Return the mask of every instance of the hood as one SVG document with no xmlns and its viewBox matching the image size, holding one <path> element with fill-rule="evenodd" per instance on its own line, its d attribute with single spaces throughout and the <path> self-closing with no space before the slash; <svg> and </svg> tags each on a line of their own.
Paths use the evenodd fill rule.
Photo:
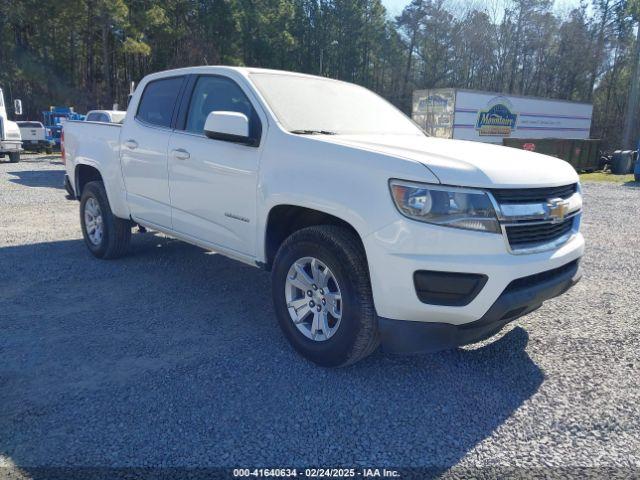
<svg viewBox="0 0 640 480">
<path fill-rule="evenodd" d="M 333 136 L 314 137 L 329 142 L 420 162 L 437 176 L 442 184 L 486 188 L 498 187 L 505 188 L 525 188 L 558 186 L 578 182 L 578 175 L 570 164 L 557 158 L 513 148 L 476 142 L 444 139 L 422 136 L 398 135 L 339 135 Z"/>
</svg>

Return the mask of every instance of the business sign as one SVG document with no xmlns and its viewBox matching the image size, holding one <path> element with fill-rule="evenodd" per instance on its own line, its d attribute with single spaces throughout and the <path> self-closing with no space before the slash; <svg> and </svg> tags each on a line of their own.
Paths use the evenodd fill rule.
<svg viewBox="0 0 640 480">
<path fill-rule="evenodd" d="M 593 105 L 558 100 L 465 90 L 445 89 L 417 90 L 413 92 L 412 119 L 429 135 L 441 138 L 450 138 L 500 144 L 507 138 L 531 139 L 529 148 L 536 149 L 535 140 L 548 138 L 565 139 L 589 139 Z"/>
<path fill-rule="evenodd" d="M 451 138 L 453 134 L 453 128 L 455 101 L 455 90 L 451 89 L 433 89 L 431 90 L 420 90 L 414 91 L 412 115 L 413 120 L 430 135 L 443 138 Z"/>
<path fill-rule="evenodd" d="M 414 108 L 414 112 L 423 114 L 426 113 L 432 109 L 445 110 L 449 105 L 452 100 L 441 95 L 434 94 L 434 95 L 423 96 L 418 98 L 416 108 Z"/>
<path fill-rule="evenodd" d="M 503 97 L 496 97 L 490 101 L 486 109 L 479 111 L 476 124 L 476 129 L 481 136 L 496 136 L 509 137 L 516 128 L 518 114 L 513 112 L 513 106 L 509 100 Z"/>
</svg>

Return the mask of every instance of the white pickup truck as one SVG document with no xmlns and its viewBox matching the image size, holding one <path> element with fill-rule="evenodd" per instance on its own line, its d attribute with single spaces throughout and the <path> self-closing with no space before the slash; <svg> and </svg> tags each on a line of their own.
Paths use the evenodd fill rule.
<svg viewBox="0 0 640 480">
<path fill-rule="evenodd" d="M 47 139 L 46 130 L 43 124 L 37 121 L 18 121 L 17 123 L 21 134 L 23 149 L 26 151 L 31 151 L 40 153 L 45 152 L 48 154 L 52 153 L 53 146 L 54 146 L 52 141 Z"/>
<path fill-rule="evenodd" d="M 98 258 L 116 258 L 126 253 L 134 223 L 271 271 L 275 314 L 286 337 L 303 356 L 323 366 L 347 365 L 369 355 L 381 342 L 385 352 L 410 353 L 434 351 L 472 343 L 490 337 L 509 322 L 540 307 L 543 301 L 561 294 L 577 282 L 584 241 L 579 231 L 583 202 L 578 177 L 570 165 L 555 158 L 503 147 L 427 137 L 410 119 L 377 95 L 356 85 L 307 75 L 249 68 L 193 67 L 146 76 L 133 94 L 123 125 L 69 121 L 64 127 L 64 151 L 69 186 L 80 203 L 82 229 L 87 248 Z"/>
</svg>

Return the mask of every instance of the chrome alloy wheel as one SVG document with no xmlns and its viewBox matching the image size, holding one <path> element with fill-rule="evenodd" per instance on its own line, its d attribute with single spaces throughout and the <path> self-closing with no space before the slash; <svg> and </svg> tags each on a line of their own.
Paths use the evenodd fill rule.
<svg viewBox="0 0 640 480">
<path fill-rule="evenodd" d="M 97 200 L 92 197 L 86 201 L 84 209 L 84 216 L 86 232 L 89 239 L 93 245 L 98 246 L 101 244 L 104 232 L 103 219 L 101 210 Z"/>
<path fill-rule="evenodd" d="M 290 317 L 300 332 L 310 339 L 316 341 L 325 341 L 331 338 L 338 329 L 342 315 L 342 302 L 340 289 L 337 280 L 329 268 L 319 260 L 313 257 L 304 257 L 299 259 L 290 267 L 285 284 L 285 297 Z"/>
</svg>

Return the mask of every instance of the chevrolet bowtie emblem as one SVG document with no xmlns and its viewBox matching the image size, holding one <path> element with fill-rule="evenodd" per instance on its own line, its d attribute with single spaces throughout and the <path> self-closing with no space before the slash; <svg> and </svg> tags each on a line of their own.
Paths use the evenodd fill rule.
<svg viewBox="0 0 640 480">
<path fill-rule="evenodd" d="M 552 223 L 558 223 L 564 220 L 569 212 L 570 201 L 559 198 L 555 199 L 548 200 L 546 205 L 547 215 L 548 218 L 551 219 Z"/>
</svg>

